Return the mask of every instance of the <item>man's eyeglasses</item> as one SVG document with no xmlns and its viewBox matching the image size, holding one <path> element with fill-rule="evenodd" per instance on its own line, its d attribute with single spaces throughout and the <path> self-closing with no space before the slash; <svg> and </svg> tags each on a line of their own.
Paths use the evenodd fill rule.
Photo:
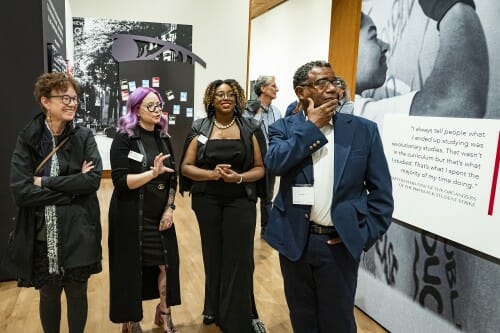
<svg viewBox="0 0 500 333">
<path fill-rule="evenodd" d="M 165 106 L 161 103 L 154 104 L 153 103 L 145 105 L 145 107 L 148 111 L 152 113 L 155 112 L 161 112 L 163 110 L 163 106 Z"/>
<path fill-rule="evenodd" d="M 67 95 L 52 95 L 47 97 L 52 98 L 60 98 L 63 104 L 66 105 L 70 105 L 70 104 L 72 101 L 75 105 L 78 104 L 78 96 L 72 96 L 74 97 Z"/>
<path fill-rule="evenodd" d="M 219 99 L 235 99 L 236 95 L 234 92 L 217 92 L 216 94 L 215 92 L 215 97 L 217 97 Z"/>
<path fill-rule="evenodd" d="M 345 81 L 340 78 L 336 77 L 331 79 L 326 78 L 322 78 L 317 80 L 313 82 L 307 82 L 300 85 L 303 86 L 313 86 L 319 89 L 320 90 L 326 90 L 331 83 L 334 87 L 345 89 L 346 88 Z"/>
</svg>

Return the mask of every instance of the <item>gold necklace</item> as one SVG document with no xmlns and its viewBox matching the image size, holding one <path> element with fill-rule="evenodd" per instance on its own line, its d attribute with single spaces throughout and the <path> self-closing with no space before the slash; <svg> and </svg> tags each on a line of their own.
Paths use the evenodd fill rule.
<svg viewBox="0 0 500 333">
<path fill-rule="evenodd" d="M 235 117 L 233 117 L 231 122 L 229 124 L 225 125 L 218 124 L 217 120 L 215 120 L 214 124 L 218 129 L 223 130 L 229 128 L 234 125 L 235 121 Z"/>
</svg>

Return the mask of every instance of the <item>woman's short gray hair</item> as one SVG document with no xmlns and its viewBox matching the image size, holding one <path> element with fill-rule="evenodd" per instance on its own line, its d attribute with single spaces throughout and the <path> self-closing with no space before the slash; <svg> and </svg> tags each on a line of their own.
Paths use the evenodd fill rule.
<svg viewBox="0 0 500 333">
<path fill-rule="evenodd" d="M 254 87 L 254 91 L 257 96 L 260 96 L 262 93 L 261 88 L 266 86 L 270 84 L 271 82 L 275 80 L 275 76 L 261 75 L 255 81 Z"/>
</svg>

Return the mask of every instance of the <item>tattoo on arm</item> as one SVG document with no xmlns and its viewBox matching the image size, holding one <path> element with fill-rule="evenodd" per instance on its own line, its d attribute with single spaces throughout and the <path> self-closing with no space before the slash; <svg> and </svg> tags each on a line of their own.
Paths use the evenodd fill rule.
<svg viewBox="0 0 500 333">
<path fill-rule="evenodd" d="M 169 194 L 167 204 L 167 208 L 171 206 L 170 205 L 174 203 L 174 202 L 176 191 L 177 190 L 172 188 L 169 190 Z"/>
</svg>

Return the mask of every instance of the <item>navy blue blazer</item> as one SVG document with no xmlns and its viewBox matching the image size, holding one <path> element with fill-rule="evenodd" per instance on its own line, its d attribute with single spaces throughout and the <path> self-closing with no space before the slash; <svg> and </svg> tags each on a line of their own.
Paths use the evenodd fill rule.
<svg viewBox="0 0 500 333">
<path fill-rule="evenodd" d="M 392 183 L 380 136 L 376 124 L 369 120 L 348 114 L 336 113 L 334 120 L 334 175 L 333 200 L 331 210 L 332 220 L 341 239 L 354 258 L 359 262 L 362 251 L 371 247 L 386 231 L 390 224 L 393 210 Z M 303 253 L 308 239 L 311 205 L 293 205 L 292 200 L 292 187 L 296 184 L 314 184 L 312 154 L 327 143 L 327 139 L 315 125 L 306 119 L 303 113 L 298 114 L 279 120 L 269 127 L 269 145 L 265 160 L 265 166 L 270 173 L 281 177 L 279 191 L 276 197 L 264 237 L 271 246 L 292 261 L 298 260 Z"/>
</svg>

